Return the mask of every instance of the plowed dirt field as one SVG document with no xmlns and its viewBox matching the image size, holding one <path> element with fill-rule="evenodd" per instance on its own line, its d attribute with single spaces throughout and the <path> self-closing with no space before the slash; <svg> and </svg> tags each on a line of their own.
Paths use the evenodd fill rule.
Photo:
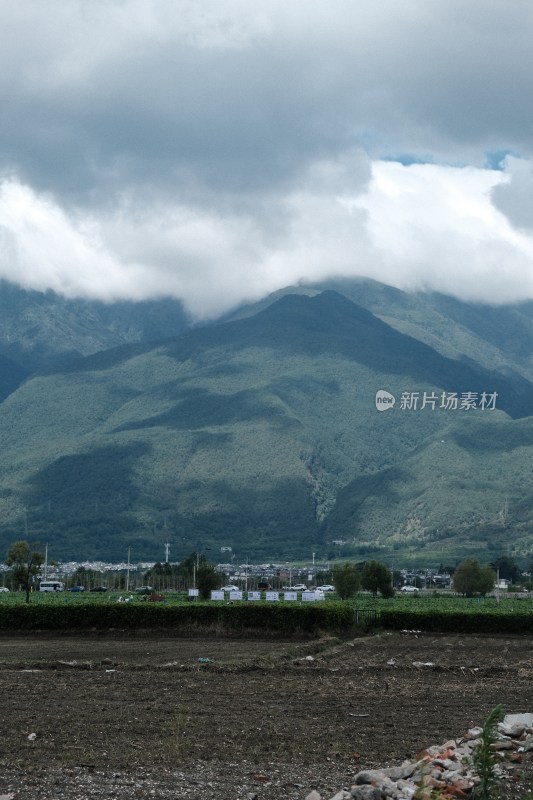
<svg viewBox="0 0 533 800">
<path fill-rule="evenodd" d="M 14 793 L 16 800 L 108 798 L 176 798 L 234 800 L 257 796 L 258 800 L 302 800 L 315 787 L 325 799 L 350 784 L 355 773 L 365 768 L 397 764 L 428 746 L 460 736 L 468 727 L 481 724 L 494 705 L 503 703 L 508 713 L 533 711 L 533 641 L 526 637 L 427 636 L 419 633 L 375 635 L 342 642 L 332 639 L 309 642 L 173 638 L 156 634 L 61 636 L 42 634 L 0 638 L 0 795 Z M 507 797 L 524 798 L 531 762 L 527 753 L 504 790 Z"/>
</svg>

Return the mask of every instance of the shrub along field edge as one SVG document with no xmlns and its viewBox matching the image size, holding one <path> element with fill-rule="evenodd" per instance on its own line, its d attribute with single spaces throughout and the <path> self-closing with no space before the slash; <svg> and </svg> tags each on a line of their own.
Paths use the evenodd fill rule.
<svg viewBox="0 0 533 800">
<path fill-rule="evenodd" d="M 168 630 L 181 635 L 206 634 L 300 636 L 315 636 L 324 632 L 346 636 L 361 630 L 387 629 L 392 630 L 416 630 L 425 632 L 507 634 L 533 634 L 533 613 L 519 613 L 510 609 L 506 614 L 489 609 L 461 611 L 380 609 L 356 609 L 351 603 L 331 601 L 325 604 L 240 603 L 232 604 L 210 603 L 157 604 L 147 603 L 100 603 L 78 602 L 70 604 L 58 603 L 0 603 L 0 632 L 39 630 L 74 631 L 79 630 Z"/>
<path fill-rule="evenodd" d="M 243 604 L 225 605 L 218 603 L 172 605 L 141 603 L 137 604 L 115 603 L 104 604 L 78 603 L 70 605 L 56 604 L 12 604 L 0 605 L 0 631 L 41 630 L 75 630 L 88 629 L 107 630 L 166 629 L 185 634 L 199 629 L 203 632 L 228 633 L 254 632 L 258 634 L 301 635 L 316 635 L 323 632 L 348 633 L 356 629 L 353 608 L 343 603 L 332 602 L 325 605 L 311 604 L 299 606 L 292 606 L 281 604 Z"/>
<path fill-rule="evenodd" d="M 517 613 L 494 613 L 488 610 L 465 613 L 458 612 L 414 611 L 408 611 L 382 610 L 381 615 L 381 627 L 396 630 L 418 630 L 428 632 L 458 633 L 511 634 L 533 634 L 533 614 Z"/>
</svg>

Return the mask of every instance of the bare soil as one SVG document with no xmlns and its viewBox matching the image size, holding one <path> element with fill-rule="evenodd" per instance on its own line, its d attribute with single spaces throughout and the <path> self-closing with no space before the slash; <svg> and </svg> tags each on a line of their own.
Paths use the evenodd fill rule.
<svg viewBox="0 0 533 800">
<path fill-rule="evenodd" d="M 533 640 L 527 637 L 445 636 L 385 633 L 342 642 L 332 639 L 309 642 L 174 638 L 157 634 L 62 636 L 38 633 L 19 637 L 0 637 L 0 795 L 14 793 L 16 800 L 111 798 L 175 798 L 233 800 L 256 797 L 260 800 L 302 800 L 314 788 L 326 799 L 350 784 L 361 769 L 398 764 L 428 746 L 461 736 L 469 727 L 481 724 L 494 706 L 503 702 L 507 713 L 533 712 Z M 533 773 L 529 753 L 504 786 L 506 798 L 523 798 Z"/>
</svg>

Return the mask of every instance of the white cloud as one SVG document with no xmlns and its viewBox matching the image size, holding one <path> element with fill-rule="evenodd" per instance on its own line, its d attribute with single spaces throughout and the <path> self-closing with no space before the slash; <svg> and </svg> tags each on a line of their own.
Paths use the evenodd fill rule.
<svg viewBox="0 0 533 800">
<path fill-rule="evenodd" d="M 492 191 L 492 199 L 494 204 L 509 220 L 512 224 L 533 233 L 533 161 L 509 156 L 504 161 L 506 179 L 497 184 Z"/>
<path fill-rule="evenodd" d="M 123 298 L 138 299 L 168 295 L 181 298 L 194 317 L 213 317 L 241 302 L 300 281 L 316 281 L 335 276 L 367 276 L 402 288 L 435 290 L 474 300 L 505 303 L 533 296 L 533 237 L 515 228 L 491 202 L 491 194 L 507 180 L 505 174 L 495 170 L 422 165 L 404 166 L 396 162 L 370 162 L 359 152 L 353 152 L 340 161 L 314 163 L 303 180 L 300 188 L 272 201 L 278 206 L 268 215 L 211 209 L 196 206 L 123 203 L 119 208 L 99 216 L 78 211 L 70 215 L 49 197 L 40 195 L 13 180 L 4 182 L 0 191 L 0 275 L 21 285 L 43 290 L 49 288 L 70 296 L 85 296 L 109 300 Z"/>
<path fill-rule="evenodd" d="M 533 18 L 529 0 L 472 0 L 467 5 L 457 0 L 381 0 L 202 0 L 80 0 L 76 2 L 23 0 L 0 8 L 0 180 L 0 275 L 29 287 L 107 299 L 171 295 L 183 298 L 192 314 L 209 316 L 289 283 L 338 275 L 366 275 L 406 288 L 428 287 L 474 299 L 501 301 L 531 297 L 531 200 L 533 185 L 533 108 L 529 99 L 533 57 Z M 509 153 L 502 171 L 484 168 L 499 154 Z M 410 158 L 424 163 L 402 166 Z"/>
<path fill-rule="evenodd" d="M 121 294 L 124 286 L 130 280 L 135 280 L 135 269 L 128 269 L 116 261 L 97 236 L 98 226 L 90 226 L 89 220 L 79 223 L 70 217 L 49 197 L 38 196 L 30 189 L 14 180 L 5 180 L 0 187 L 0 275 L 5 278 L 24 287 L 44 291 L 48 289 L 70 296 L 112 297 L 114 293 Z"/>
<path fill-rule="evenodd" d="M 511 302 L 533 297 L 533 238 L 513 227 L 508 220 L 491 202 L 491 194 L 507 180 L 501 171 L 475 168 L 456 168 L 425 164 L 414 164 L 408 167 L 392 162 L 379 162 L 374 165 L 374 179 L 367 194 L 356 203 L 368 212 L 368 231 L 375 249 L 381 256 L 375 277 L 400 288 L 436 290 L 466 299 L 497 303 Z"/>
</svg>

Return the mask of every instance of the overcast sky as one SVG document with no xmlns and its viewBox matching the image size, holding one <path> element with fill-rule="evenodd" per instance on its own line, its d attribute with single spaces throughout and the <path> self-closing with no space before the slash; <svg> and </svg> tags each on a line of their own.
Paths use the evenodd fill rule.
<svg viewBox="0 0 533 800">
<path fill-rule="evenodd" d="M 472 300 L 506 302 L 533 297 L 533 6 L 528 0 L 151 0 L 0 0 L 0 275 L 25 287 L 99 299 L 179 297 L 194 317 L 209 317 L 289 284 L 338 276 L 368 276 L 405 289 L 434 289 Z"/>
</svg>

